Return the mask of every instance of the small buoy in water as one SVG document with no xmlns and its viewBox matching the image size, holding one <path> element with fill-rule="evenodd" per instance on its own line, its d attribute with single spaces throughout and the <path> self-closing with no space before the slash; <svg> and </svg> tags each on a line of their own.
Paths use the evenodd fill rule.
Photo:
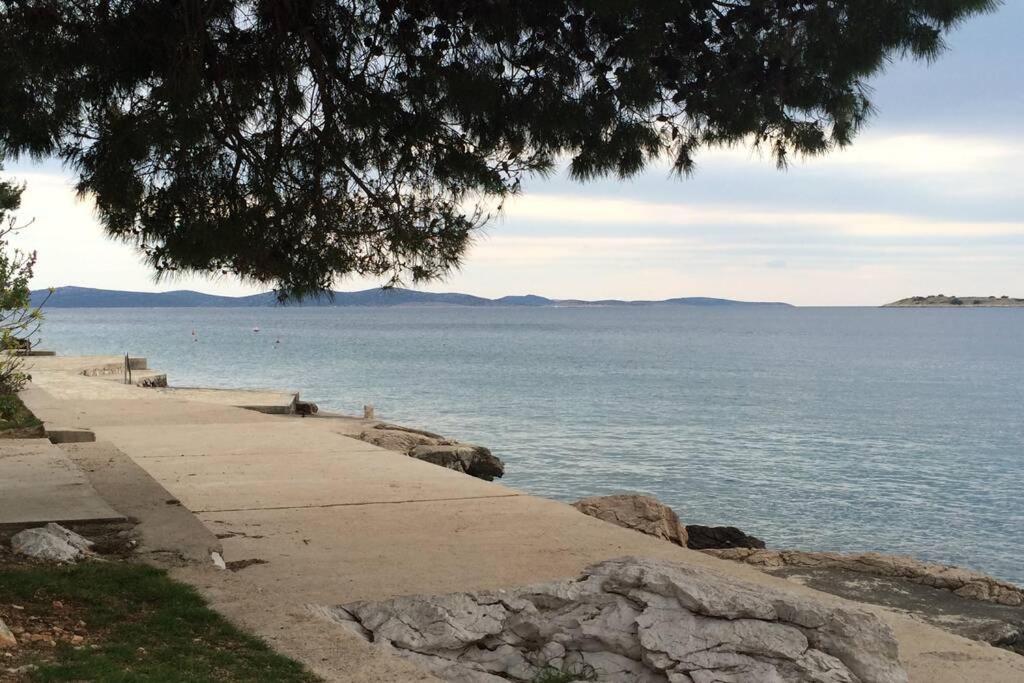
<svg viewBox="0 0 1024 683">
<path fill-rule="evenodd" d="M 258 327 L 254 327 L 252 331 L 255 333 L 258 333 L 260 330 L 260 328 Z"/>
</svg>

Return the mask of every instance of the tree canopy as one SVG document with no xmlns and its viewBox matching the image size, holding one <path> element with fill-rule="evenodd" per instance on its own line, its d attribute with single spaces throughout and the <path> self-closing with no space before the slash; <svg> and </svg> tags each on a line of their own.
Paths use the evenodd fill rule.
<svg viewBox="0 0 1024 683">
<path fill-rule="evenodd" d="M 437 277 L 457 265 L 474 229 L 483 224 L 528 174 L 549 172 L 563 162 L 577 180 L 606 175 L 631 176 L 657 160 L 668 159 L 677 173 L 688 174 L 701 147 L 752 143 L 769 149 L 781 165 L 792 154 L 818 154 L 849 143 L 872 111 L 866 80 L 896 56 L 933 58 L 941 51 L 943 35 L 960 21 L 998 4 L 986 0 L 0 0 L 0 156 L 58 156 L 77 173 L 79 191 L 94 196 L 106 232 L 139 246 L 158 271 L 231 272 L 297 296 L 322 292 L 340 276 L 357 274 L 416 280 Z"/>
</svg>

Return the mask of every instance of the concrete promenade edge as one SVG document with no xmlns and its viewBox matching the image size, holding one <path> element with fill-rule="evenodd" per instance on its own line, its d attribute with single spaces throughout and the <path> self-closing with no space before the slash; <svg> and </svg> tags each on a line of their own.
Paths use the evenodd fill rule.
<svg viewBox="0 0 1024 683">
<path fill-rule="evenodd" d="M 347 427 L 334 420 L 271 415 L 82 375 L 83 371 L 110 358 L 31 358 L 33 385 L 22 394 L 26 405 L 48 425 L 88 429 L 151 476 L 220 539 L 227 562 L 257 561 L 238 571 L 217 571 L 212 564 L 194 563 L 173 570 L 174 575 L 199 587 L 216 609 L 329 680 L 361 682 L 434 680 L 405 662 L 386 655 L 334 625 L 313 617 L 309 606 L 419 594 L 474 590 L 535 583 L 577 575 L 587 564 L 624 555 L 666 558 L 833 603 L 852 604 L 737 563 L 720 560 L 585 516 L 569 506 L 533 496 L 387 451 L 344 435 Z M 921 683 L 1024 682 L 1024 657 L 956 636 L 886 609 L 857 603 L 857 607 L 876 613 L 893 627 L 910 680 Z"/>
</svg>

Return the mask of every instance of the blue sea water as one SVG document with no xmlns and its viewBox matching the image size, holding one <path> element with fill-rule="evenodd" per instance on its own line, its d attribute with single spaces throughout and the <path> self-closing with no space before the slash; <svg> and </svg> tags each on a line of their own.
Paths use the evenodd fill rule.
<svg viewBox="0 0 1024 683">
<path fill-rule="evenodd" d="M 44 328 L 44 345 L 66 354 L 131 354 L 145 356 L 176 385 L 292 388 L 327 410 L 358 413 L 364 403 L 374 403 L 380 417 L 489 446 L 506 461 L 508 486 L 563 500 L 627 490 L 651 493 L 675 508 L 686 523 L 734 524 L 778 547 L 844 551 L 877 550 L 968 566 L 1024 585 L 1024 483 L 1024 309 L 703 308 L 667 307 L 629 308 L 302 308 L 49 310 Z"/>
</svg>

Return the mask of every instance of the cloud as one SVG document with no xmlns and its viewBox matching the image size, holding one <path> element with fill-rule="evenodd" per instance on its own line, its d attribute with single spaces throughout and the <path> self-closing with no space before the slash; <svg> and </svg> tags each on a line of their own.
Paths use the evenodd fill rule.
<svg viewBox="0 0 1024 683">
<path fill-rule="evenodd" d="M 1024 158 L 1024 145 L 1017 140 L 993 137 L 956 135 L 873 133 L 868 132 L 855 139 L 852 145 L 822 156 L 789 159 L 793 167 L 822 170 L 843 169 L 856 169 L 867 173 L 906 176 L 967 176 L 1019 168 Z M 774 164 L 774 160 L 762 151 L 748 147 L 717 148 L 706 152 L 700 160 L 704 163 L 719 163 L 742 164 L 757 163 Z"/>
<path fill-rule="evenodd" d="M 522 196 L 506 205 L 507 222 L 536 221 L 565 226 L 576 225 L 610 224 L 618 226 L 676 226 L 684 228 L 713 228 L 717 226 L 778 226 L 866 237 L 934 236 L 975 238 L 989 236 L 1024 235 L 1024 222 L 993 221 L 987 222 L 943 221 L 925 217 L 865 212 L 833 212 L 746 208 L 692 203 L 663 203 L 534 193 Z"/>
</svg>

